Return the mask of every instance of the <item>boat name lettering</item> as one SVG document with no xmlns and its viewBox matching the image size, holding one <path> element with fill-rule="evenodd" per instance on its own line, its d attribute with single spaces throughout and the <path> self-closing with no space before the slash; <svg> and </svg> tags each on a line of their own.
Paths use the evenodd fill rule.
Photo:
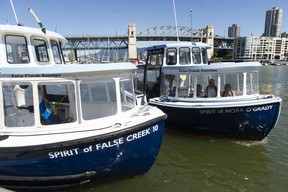
<svg viewBox="0 0 288 192">
<path fill-rule="evenodd" d="M 250 112 L 253 111 L 254 112 L 261 111 L 265 110 L 263 111 L 267 110 L 271 110 L 273 106 L 274 105 L 266 105 L 268 106 L 263 106 L 253 107 L 249 108 L 251 107 L 247 108 L 246 107 L 246 112 Z"/>
<path fill-rule="evenodd" d="M 271 110 L 273 107 L 273 105 L 269 105 L 265 106 L 250 107 L 244 108 L 234 108 L 218 109 L 207 109 L 199 110 L 200 114 L 205 114 L 203 115 L 212 114 L 228 114 L 239 113 L 248 112 L 246 113 L 253 112 L 262 111 Z"/>
<path fill-rule="evenodd" d="M 50 159 L 52 159 L 62 157 L 66 157 L 76 155 L 78 155 L 79 148 L 75 148 L 73 149 L 60 151 L 50 152 L 48 154 Z"/>
<path fill-rule="evenodd" d="M 49 152 L 48 155 L 50 159 L 54 159 L 67 157 L 71 156 L 78 155 L 81 153 L 87 153 L 91 152 L 105 149 L 113 147 L 116 147 L 125 143 L 126 142 L 130 142 L 141 138 L 151 134 L 151 133 L 159 131 L 158 130 L 158 125 L 156 125 L 154 126 L 138 132 L 136 133 L 131 134 L 126 137 L 121 137 L 116 139 L 101 143 L 97 143 L 97 144 L 82 148 L 77 148 L 59 151 Z"/>
<path fill-rule="evenodd" d="M 181 73 L 185 73 L 185 72 L 189 73 L 194 72 L 217 72 L 217 69 L 179 69 L 180 74 Z"/>
<path fill-rule="evenodd" d="M 61 75 L 59 74 L 12 74 L 11 77 L 14 78 L 22 78 L 27 77 L 31 78 L 36 77 L 61 77 Z"/>
</svg>

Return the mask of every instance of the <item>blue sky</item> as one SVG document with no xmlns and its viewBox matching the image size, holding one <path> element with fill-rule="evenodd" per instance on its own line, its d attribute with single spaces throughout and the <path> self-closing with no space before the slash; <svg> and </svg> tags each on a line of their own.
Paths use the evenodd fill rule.
<svg viewBox="0 0 288 192">
<path fill-rule="evenodd" d="M 47 29 L 51 30 L 55 30 L 65 36 L 80 35 L 123 35 L 127 34 L 128 23 L 135 23 L 137 28 L 137 33 L 153 26 L 170 25 L 175 25 L 173 10 L 173 0 L 146 0 L 142 1 L 132 0 L 13 0 L 18 19 L 22 23 L 26 26 L 38 27 L 36 22 L 27 10 L 30 6 L 38 16 Z M 215 35 L 227 35 L 228 29 L 232 24 L 238 24 L 241 28 L 241 36 L 255 35 L 259 36 L 264 32 L 265 12 L 273 7 L 277 6 L 283 9 L 283 14 L 281 32 L 288 31 L 288 4 L 287 0 L 175 0 L 177 20 L 179 26 L 191 26 L 190 8 L 192 11 L 192 24 L 195 29 L 203 28 L 210 24 L 214 26 L 215 30 Z M 3 24 L 15 24 L 15 21 L 9 0 L 0 0 L 0 23 Z"/>
</svg>

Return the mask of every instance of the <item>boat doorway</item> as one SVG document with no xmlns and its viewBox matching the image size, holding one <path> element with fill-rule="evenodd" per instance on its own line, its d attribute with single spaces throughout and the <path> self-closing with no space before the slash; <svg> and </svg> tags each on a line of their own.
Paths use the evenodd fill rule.
<svg viewBox="0 0 288 192">
<path fill-rule="evenodd" d="M 162 70 L 164 54 L 164 48 L 160 49 L 157 49 L 152 51 L 148 51 L 147 56 L 146 64 L 144 72 L 144 85 L 143 90 L 144 88 L 144 92 L 147 96 L 147 99 L 157 97 L 159 97 L 161 93 L 161 88 L 164 86 L 161 86 L 163 82 L 162 81 Z"/>
</svg>

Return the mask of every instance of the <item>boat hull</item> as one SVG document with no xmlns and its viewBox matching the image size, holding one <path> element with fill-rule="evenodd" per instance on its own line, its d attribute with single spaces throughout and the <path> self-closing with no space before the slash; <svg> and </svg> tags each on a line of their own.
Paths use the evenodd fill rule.
<svg viewBox="0 0 288 192">
<path fill-rule="evenodd" d="M 169 102 L 169 104 L 164 102 L 152 102 L 149 104 L 156 106 L 168 115 L 166 122 L 166 126 L 172 128 L 188 132 L 199 135 L 204 135 L 239 139 L 250 140 L 261 140 L 267 136 L 277 123 L 281 108 L 281 101 L 280 97 L 278 101 L 274 99 L 270 102 L 265 101 L 254 104 L 245 105 L 242 103 L 237 106 L 231 106 L 215 105 L 207 107 L 201 106 L 201 103 L 196 104 L 190 106 L 186 104 L 185 106 L 177 104 L 179 102 Z"/>
<path fill-rule="evenodd" d="M 107 180 L 122 179 L 144 174 L 150 169 L 154 162 L 160 149 L 166 116 L 160 119 L 127 129 L 100 136 L 95 136 L 79 140 L 73 140 L 68 142 L 56 143 L 44 145 L 28 147 L 6 148 L 0 148 L 0 186 L 11 189 L 33 189 L 62 188 L 92 181 L 94 182 Z M 3 137 L 0 139 L 9 139 L 9 137 Z"/>
</svg>

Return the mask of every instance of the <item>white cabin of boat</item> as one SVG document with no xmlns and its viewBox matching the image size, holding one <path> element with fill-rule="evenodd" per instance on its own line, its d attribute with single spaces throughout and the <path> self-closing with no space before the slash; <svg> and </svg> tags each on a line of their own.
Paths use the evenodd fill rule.
<svg viewBox="0 0 288 192">
<path fill-rule="evenodd" d="M 48 65 L 64 64 L 64 61 L 61 46 L 68 42 L 65 38 L 59 34 L 51 31 L 46 31 L 46 33 L 43 33 L 40 28 L 38 29 L 23 26 L 5 25 L 0 25 L 0 32 L 1 38 L 0 40 L 1 50 L 6 50 L 5 53 L 2 51 L 0 60 L 1 64 L 1 67 L 6 66 L 10 66 L 8 67 L 23 65 L 27 66 Z"/>
<path fill-rule="evenodd" d="M 139 68 L 140 73 L 138 74 L 138 89 L 144 89 L 148 98 L 162 97 L 170 100 L 197 101 L 203 100 L 228 99 L 238 99 L 246 97 L 255 97 L 259 95 L 258 76 L 258 68 L 262 65 L 257 62 L 248 62 L 236 63 L 232 62 L 222 63 L 214 63 L 208 64 L 207 49 L 212 48 L 207 44 L 201 43 L 182 42 L 178 43 L 174 43 L 154 46 L 147 49 L 147 57 L 145 71 L 142 69 L 144 76 Z M 145 87 L 139 86 L 140 81 L 145 81 Z M 213 82 L 214 85 L 209 88 L 209 82 Z M 232 90 L 226 90 L 230 88 Z"/>
<path fill-rule="evenodd" d="M 20 134 L 30 133 L 37 134 L 41 131 L 54 131 L 58 128 L 65 129 L 78 129 L 82 123 L 86 125 L 81 127 L 86 129 L 90 126 L 96 129 L 94 120 L 97 124 L 106 122 L 110 127 L 114 121 L 110 118 L 124 119 L 137 111 L 136 99 L 134 94 L 133 75 L 133 71 L 137 68 L 131 63 L 105 64 L 99 65 L 95 64 L 83 65 L 79 64 L 65 65 L 61 48 L 61 44 L 66 43 L 66 39 L 59 34 L 49 31 L 44 34 L 41 29 L 19 26 L 0 25 L 0 91 L 0 112 L 0 127 L 2 135 L 9 132 Z"/>
</svg>

